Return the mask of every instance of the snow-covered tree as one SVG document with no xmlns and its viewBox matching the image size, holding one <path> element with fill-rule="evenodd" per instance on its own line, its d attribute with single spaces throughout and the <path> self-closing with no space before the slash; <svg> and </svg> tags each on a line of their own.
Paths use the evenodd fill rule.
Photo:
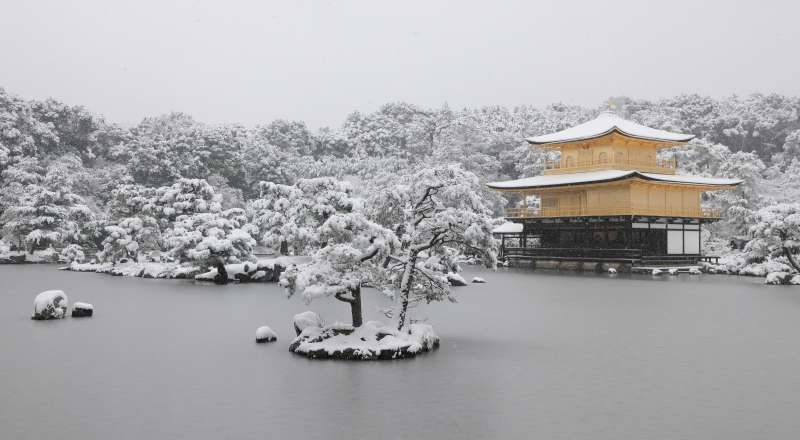
<svg viewBox="0 0 800 440">
<path fill-rule="evenodd" d="M 314 253 L 311 262 L 297 266 L 292 266 L 283 273 L 280 281 L 290 295 L 301 294 L 306 302 L 323 297 L 333 297 L 350 305 L 353 327 L 362 326 L 363 319 L 361 287 L 367 284 L 379 288 L 386 279 L 386 270 L 383 265 L 393 250 L 399 247 L 399 243 L 392 231 L 369 220 L 361 213 L 334 214 L 324 222 L 320 228 L 320 238 L 327 244 Z"/>
<path fill-rule="evenodd" d="M 800 249 L 800 203 L 786 203 L 768 206 L 757 211 L 754 217 L 755 224 L 750 229 L 753 239 L 747 244 L 746 249 L 752 257 L 760 258 L 784 256 L 795 271 L 800 272 L 800 265 L 798 261 Z"/>
<path fill-rule="evenodd" d="M 42 184 L 30 184 L 25 186 L 25 190 L 17 204 L 8 208 L 3 214 L 4 233 L 15 239 L 28 250 L 37 250 L 60 244 L 64 238 L 64 231 L 71 209 L 84 203 L 82 198 L 72 192 L 70 177 L 60 167 L 49 167 Z"/>
<path fill-rule="evenodd" d="M 285 255 L 290 249 L 296 254 L 309 253 L 320 247 L 323 243 L 319 236 L 319 228 L 328 218 L 337 213 L 347 213 L 353 210 L 355 201 L 351 196 L 352 189 L 348 183 L 329 178 L 316 178 L 312 179 L 301 179 L 294 185 L 285 185 L 268 182 L 260 182 L 260 197 L 249 204 L 248 209 L 253 224 L 259 228 L 261 238 L 266 245 L 278 249 Z"/>
<path fill-rule="evenodd" d="M 178 216 L 209 212 L 219 212 L 221 208 L 220 198 L 215 192 L 213 187 L 204 179 L 195 179 L 181 178 L 170 186 L 157 188 L 150 203 L 143 206 L 143 212 L 156 218 L 165 225 L 175 220 Z"/>
<path fill-rule="evenodd" d="M 256 228 L 247 223 L 247 217 L 243 209 L 235 208 L 220 212 L 210 212 L 179 216 L 170 230 L 166 233 L 165 242 L 172 257 L 182 262 L 192 262 L 206 268 L 218 262 L 235 263 L 253 259 L 252 251 L 256 243 L 251 234 L 257 232 Z"/>
<path fill-rule="evenodd" d="M 392 229 L 401 239 L 402 247 L 386 264 L 395 274 L 394 287 L 401 303 L 398 328 L 402 328 L 406 323 L 408 309 L 416 303 L 448 299 L 453 300 L 446 274 L 456 270 L 453 248 L 459 253 L 477 254 L 488 267 L 495 267 L 498 244 L 491 233 L 496 222 L 480 193 L 481 187 L 478 177 L 456 165 L 449 165 L 426 168 L 399 177 L 396 183 L 378 192 L 368 200 L 367 205 L 372 218 L 384 226 Z"/>
<path fill-rule="evenodd" d="M 98 256 L 101 260 L 115 262 L 125 258 L 136 260 L 139 254 L 154 251 L 160 251 L 162 239 L 158 221 L 154 218 L 149 216 L 138 216 L 125 218 L 116 223 L 105 227 L 106 237 L 102 243 L 103 247 Z"/>
</svg>

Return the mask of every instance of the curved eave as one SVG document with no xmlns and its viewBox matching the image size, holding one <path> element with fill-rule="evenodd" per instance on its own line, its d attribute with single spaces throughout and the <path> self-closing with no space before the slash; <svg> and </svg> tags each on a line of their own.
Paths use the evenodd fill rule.
<svg viewBox="0 0 800 440">
<path fill-rule="evenodd" d="M 695 135 L 685 135 L 685 137 L 681 139 L 668 139 L 658 138 L 636 135 L 627 132 L 615 126 L 604 132 L 595 135 L 552 141 L 536 141 L 534 137 L 524 139 L 530 144 L 539 146 L 552 145 L 557 145 L 591 140 L 596 139 L 615 133 L 631 138 L 636 139 L 656 142 L 671 143 L 675 144 L 687 142 L 695 138 Z"/>
<path fill-rule="evenodd" d="M 515 187 L 494 186 L 505 182 L 494 182 L 486 183 L 488 187 L 496 190 L 507 191 L 512 191 L 532 189 L 538 189 L 566 187 L 582 185 L 596 184 L 603 183 L 607 183 L 624 180 L 631 178 L 634 174 L 630 174 L 617 177 L 580 182 L 572 182 L 556 183 L 545 185 L 513 186 Z"/>
<path fill-rule="evenodd" d="M 724 183 L 683 181 L 676 178 L 672 179 L 659 178 L 654 176 L 633 171 L 628 174 L 610 178 L 581 181 L 563 182 L 544 185 L 532 185 L 514 186 L 502 185 L 507 182 L 491 182 L 486 184 L 489 188 L 500 191 L 517 191 L 537 189 L 550 189 L 610 183 L 627 180 L 642 180 L 667 184 L 708 188 L 708 190 L 733 188 L 743 182 L 740 180 L 734 180 Z"/>
</svg>

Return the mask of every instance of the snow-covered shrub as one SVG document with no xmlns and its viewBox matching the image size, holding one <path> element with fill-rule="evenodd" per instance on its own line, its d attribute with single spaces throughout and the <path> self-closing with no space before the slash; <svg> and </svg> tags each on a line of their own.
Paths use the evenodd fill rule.
<svg viewBox="0 0 800 440">
<path fill-rule="evenodd" d="M 797 255 L 800 251 L 800 203 L 784 203 L 768 206 L 759 210 L 754 216 L 755 224 L 749 228 L 753 238 L 746 246 L 745 250 L 750 254 L 751 258 L 758 259 L 783 257 L 795 272 L 800 272 L 800 265 L 797 261 Z"/>
<path fill-rule="evenodd" d="M 73 261 L 81 263 L 85 260 L 85 255 L 83 249 L 80 245 L 75 244 L 71 244 L 62 249 L 59 255 L 59 259 L 67 263 L 72 263 Z"/>
</svg>

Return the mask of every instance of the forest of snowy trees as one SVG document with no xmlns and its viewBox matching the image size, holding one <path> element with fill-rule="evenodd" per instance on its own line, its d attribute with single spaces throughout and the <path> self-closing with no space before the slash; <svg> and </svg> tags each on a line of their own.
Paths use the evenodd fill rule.
<svg viewBox="0 0 800 440">
<path fill-rule="evenodd" d="M 703 205 L 722 208 L 724 220 L 711 227 L 706 247 L 715 253 L 725 253 L 732 238 L 751 236 L 762 209 L 795 201 L 800 193 L 800 98 L 775 95 L 732 96 L 721 100 L 692 94 L 654 101 L 617 98 L 592 108 L 561 104 L 539 107 L 424 108 L 405 103 L 389 103 L 371 113 L 352 112 L 339 127 L 311 129 L 301 121 L 276 120 L 253 127 L 205 124 L 182 112 L 149 117 L 132 127 L 123 127 L 85 109 L 51 100 L 27 100 L 0 89 L 0 226 L 2 233 L 0 251 L 60 253 L 63 260 L 115 261 L 146 256 L 208 266 L 215 260 L 246 261 L 260 244 L 287 254 L 311 255 L 336 239 L 320 237 L 322 225 L 333 216 L 358 214 L 366 217 L 345 219 L 366 228 L 386 228 L 394 239 L 408 238 L 410 198 L 415 177 L 435 165 L 466 180 L 460 194 L 477 194 L 482 205 L 468 211 L 488 229 L 507 203 L 517 203 L 485 188 L 484 182 L 539 175 L 547 153 L 527 146 L 524 137 L 560 130 L 592 118 L 611 104 L 620 115 L 645 125 L 698 136 L 689 145 L 662 153 L 676 156 L 681 173 L 739 178 L 745 182 L 734 191 L 707 194 Z M 458 210 L 449 199 L 441 208 Z"/>
</svg>

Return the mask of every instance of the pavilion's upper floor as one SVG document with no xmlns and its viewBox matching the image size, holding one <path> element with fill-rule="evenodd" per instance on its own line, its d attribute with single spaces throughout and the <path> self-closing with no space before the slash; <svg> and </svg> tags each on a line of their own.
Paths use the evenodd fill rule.
<svg viewBox="0 0 800 440">
<path fill-rule="evenodd" d="M 675 174 L 677 165 L 674 159 L 660 159 L 657 154 L 659 149 L 671 147 L 691 140 L 694 136 L 650 128 L 608 113 L 603 113 L 595 119 L 558 132 L 526 139 L 531 145 L 560 152 L 558 159 L 546 161 L 544 175 L 606 170 L 626 170 L 665 174 Z"/>
</svg>

